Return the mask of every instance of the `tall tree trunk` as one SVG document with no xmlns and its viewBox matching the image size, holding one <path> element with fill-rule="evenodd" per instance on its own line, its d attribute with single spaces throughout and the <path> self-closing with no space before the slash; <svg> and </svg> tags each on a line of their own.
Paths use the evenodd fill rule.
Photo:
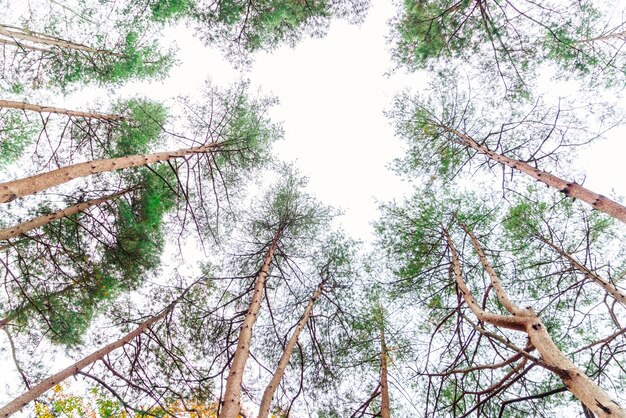
<svg viewBox="0 0 626 418">
<path fill-rule="evenodd" d="M 186 294 L 187 290 L 175 300 L 159 314 L 150 318 L 139 325 L 136 329 L 114 342 L 96 351 L 70 366 L 51 376 L 45 379 L 5 405 L 0 410 L 0 417 L 5 418 L 19 411 L 25 406 L 36 399 L 54 386 L 68 378 L 75 375 L 83 369 L 115 350 L 123 346 L 131 341 L 142 333 L 152 325 L 166 316 L 172 311 L 178 301 Z"/>
<path fill-rule="evenodd" d="M 167 152 L 162 152 L 143 155 L 137 155 L 90 161 L 71 165 L 47 172 L 16 180 L 0 183 L 0 203 L 8 203 L 19 197 L 36 193 L 65 183 L 77 178 L 88 176 L 93 174 L 117 170 L 180 158 L 194 154 L 205 153 L 218 150 L 225 142 L 217 142 L 201 146 Z"/>
<path fill-rule="evenodd" d="M 558 254 L 565 259 L 577 270 L 583 274 L 592 281 L 604 289 L 605 292 L 609 294 L 618 302 L 626 307 L 626 293 L 622 290 L 616 287 L 613 283 L 597 274 L 596 272 L 588 268 L 577 260 L 570 254 L 562 248 L 542 236 L 535 234 L 536 237 L 542 242 L 547 245 Z"/>
<path fill-rule="evenodd" d="M 0 240 L 8 240 L 19 236 L 33 229 L 38 228 L 59 219 L 67 217 L 80 212 L 83 212 L 89 208 L 111 200 L 113 200 L 131 191 L 133 189 L 128 189 L 123 191 L 103 197 L 90 200 L 76 204 L 49 214 L 39 216 L 28 221 L 9 228 L 0 229 Z"/>
<path fill-rule="evenodd" d="M 8 25 L 0 24 L 0 35 L 12 40 L 21 47 L 32 49 L 18 41 L 23 41 L 54 47 L 104 55 L 124 57 L 124 54 L 94 48 L 81 44 L 44 34 L 30 31 Z"/>
<path fill-rule="evenodd" d="M 260 405 L 258 418 L 268 418 L 272 399 L 279 384 L 284 374 L 294 348 L 298 341 L 299 336 L 307 323 L 313 308 L 315 302 L 322 292 L 326 279 L 323 279 L 311 297 L 302 316 L 298 322 L 291 337 L 285 347 L 282 355 L 275 372 L 265 390 Z"/>
<path fill-rule="evenodd" d="M 463 278 L 461 266 L 458 253 L 448 232 L 444 229 L 448 247 L 450 249 L 455 280 L 467 305 L 479 320 L 489 323 L 495 326 L 525 332 L 533 345 L 541 355 L 543 367 L 557 374 L 561 379 L 568 390 L 582 402 L 585 406 L 599 417 L 603 418 L 626 417 L 626 412 L 614 401 L 594 382 L 587 376 L 570 360 L 559 350 L 548 333 L 546 327 L 531 308 L 521 309 L 511 302 L 495 272 L 488 262 L 476 238 L 465 226 L 461 225 L 470 236 L 473 245 L 478 254 L 481 263 L 489 275 L 498 300 L 511 315 L 492 314 L 483 310 L 473 297 Z"/>
<path fill-rule="evenodd" d="M 621 31 L 623 32 L 618 32 L 609 34 L 601 35 L 594 37 L 585 39 L 581 39 L 574 42 L 575 43 L 589 43 L 599 41 L 604 41 L 614 39 L 618 39 L 624 41 L 626 41 L 626 31 Z"/>
<path fill-rule="evenodd" d="M 387 350 L 384 332 L 384 327 L 381 327 L 380 337 L 381 339 L 381 369 L 380 373 L 381 399 L 381 408 L 380 412 L 381 418 L 390 418 L 390 405 L 389 392 L 388 381 Z"/>
<path fill-rule="evenodd" d="M 595 209 L 602 211 L 626 224 L 626 207 L 602 195 L 596 193 L 574 182 L 570 182 L 552 174 L 533 167 L 529 164 L 522 161 L 516 160 L 490 150 L 485 146 L 480 144 L 469 136 L 455 129 L 442 125 L 435 125 L 459 139 L 451 138 L 451 141 L 466 148 L 470 148 L 494 161 L 507 166 L 515 170 L 522 172 L 543 183 L 558 190 L 569 197 L 579 199 L 589 204 Z"/>
<path fill-rule="evenodd" d="M 43 48 L 23 44 L 17 41 L 8 39 L 0 38 L 0 44 L 9 45 L 20 49 L 21 50 L 29 50 L 49 53 L 50 52 L 54 52 L 50 50 Z"/>
<path fill-rule="evenodd" d="M 233 357 L 232 364 L 227 378 L 226 389 L 224 395 L 224 403 L 219 414 L 219 418 L 237 418 L 241 410 L 241 389 L 243 374 L 248 357 L 250 353 L 250 345 L 253 328 L 259 313 L 264 292 L 265 284 L 278 242 L 282 233 L 282 228 L 279 228 L 273 238 L 265 257 L 262 267 L 257 276 L 251 301 L 240 330 L 237 347 Z"/>
<path fill-rule="evenodd" d="M 23 102 L 4 100 L 0 100 L 0 108 L 17 109 L 36 112 L 39 113 L 52 113 L 85 118 L 88 119 L 95 119 L 111 121 L 120 121 L 126 119 L 120 115 L 77 111 L 48 106 L 44 106 Z"/>
</svg>

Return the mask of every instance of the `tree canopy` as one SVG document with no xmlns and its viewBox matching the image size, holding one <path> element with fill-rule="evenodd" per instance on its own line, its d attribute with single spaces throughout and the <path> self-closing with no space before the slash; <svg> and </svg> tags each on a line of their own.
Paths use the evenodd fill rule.
<svg viewBox="0 0 626 418">
<path fill-rule="evenodd" d="M 284 161 L 283 139 L 295 131 L 275 120 L 283 109 L 304 113 L 293 102 L 263 93 L 247 76 L 256 58 L 296 47 L 308 37 L 324 38 L 340 20 L 367 25 L 368 0 L 118 0 L 114 1 L 0 0 L 0 93 L 0 355 L 4 376 L 0 416 L 73 417 L 383 417 L 549 416 L 626 417 L 626 311 L 625 206 L 621 197 L 591 185 L 578 164 L 593 146 L 623 129 L 623 88 L 626 75 L 624 5 L 616 1 L 439 0 L 397 1 L 387 26 L 388 78 L 407 72 L 417 82 L 408 89 L 395 91 L 384 113 L 396 138 L 375 138 L 377 156 L 396 139 L 403 141 L 403 152 L 388 166 L 411 190 L 392 200 L 375 195 L 379 215 L 370 223 L 371 240 L 358 241 L 342 225 L 347 216 L 360 217 L 361 207 L 336 208 L 319 198 L 324 192 L 297 161 Z M 199 40 L 197 56 L 210 77 L 188 89 L 175 38 Z M 207 48 L 229 61 L 238 76 L 227 85 L 211 79 L 215 69 Z M 338 73 L 334 63 L 324 62 L 291 76 L 304 91 L 322 69 Z M 319 141 L 315 154 L 329 174 L 337 155 L 344 142 L 327 148 Z M 355 160 L 371 142 L 345 139 Z M 308 125 L 329 123 L 315 114 L 305 114 Z M 353 93 L 339 86 L 328 102 Z M 337 176 L 333 188 L 346 187 Z"/>
</svg>

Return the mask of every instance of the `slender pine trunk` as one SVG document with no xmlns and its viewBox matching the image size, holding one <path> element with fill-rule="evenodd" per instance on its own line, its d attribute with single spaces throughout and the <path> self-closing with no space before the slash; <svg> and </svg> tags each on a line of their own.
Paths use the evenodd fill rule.
<svg viewBox="0 0 626 418">
<path fill-rule="evenodd" d="M 595 209 L 603 212 L 625 223 L 626 223 L 626 207 L 605 196 L 596 193 L 574 182 L 570 182 L 552 174 L 533 167 L 529 164 L 522 161 L 516 160 L 490 150 L 485 146 L 478 143 L 469 136 L 453 128 L 441 125 L 435 125 L 441 128 L 457 137 L 459 139 L 452 139 L 453 142 L 464 147 L 470 148 L 494 161 L 526 174 L 535 179 L 547 185 L 556 189 L 569 197 L 579 199 L 589 204 Z"/>
<path fill-rule="evenodd" d="M 588 408 L 601 418 L 626 418 L 626 411 L 608 396 L 606 392 L 581 371 L 576 365 L 559 350 L 548 333 L 546 327 L 531 308 L 521 309 L 512 303 L 508 297 L 500 281 L 488 262 L 476 238 L 462 223 L 461 225 L 470 236 L 473 245 L 479 256 L 481 263 L 489 275 L 498 300 L 511 315 L 504 315 L 489 313 L 482 309 L 472 295 L 463 278 L 461 266 L 458 253 L 448 232 L 444 228 L 444 233 L 451 255 L 454 274 L 457 285 L 467 305 L 478 319 L 496 326 L 524 332 L 528 335 L 532 344 L 541 355 L 544 367 L 558 375 L 568 390 L 575 396 Z"/>
<path fill-rule="evenodd" d="M 25 406 L 39 397 L 59 383 L 70 377 L 75 375 L 86 367 L 91 365 L 113 351 L 127 344 L 142 333 L 156 322 L 162 319 L 172 311 L 178 301 L 183 297 L 186 291 L 159 314 L 150 318 L 139 325 L 136 329 L 114 342 L 96 351 L 77 362 L 55 374 L 45 379 L 5 405 L 0 410 L 0 417 L 5 418 L 19 411 Z"/>
<path fill-rule="evenodd" d="M 8 45 L 11 46 L 19 48 L 21 50 L 29 50 L 49 53 L 51 50 L 43 48 L 30 45 L 26 45 L 11 39 L 0 38 L 0 44 Z"/>
<path fill-rule="evenodd" d="M 381 366 L 380 375 L 381 397 L 381 408 L 380 412 L 381 418 L 390 418 L 390 401 L 389 397 L 388 376 L 388 372 L 387 357 L 388 357 L 386 344 L 384 332 L 384 329 L 381 325 L 380 339 L 381 337 Z"/>
<path fill-rule="evenodd" d="M 263 296 L 265 284 L 274 255 L 283 229 L 279 228 L 276 233 L 270 245 L 265 257 L 262 267 L 257 276 L 251 301 L 240 330 L 237 347 L 232 362 L 227 379 L 226 388 L 224 395 L 224 402 L 219 414 L 219 418 L 237 418 L 241 410 L 241 386 L 246 363 L 250 353 L 250 346 L 253 328 L 259 313 Z"/>
<path fill-rule="evenodd" d="M 91 112 L 84 112 L 49 106 L 43 106 L 24 102 L 5 100 L 0 100 L 0 108 L 17 109 L 36 112 L 39 113 L 52 113 L 85 118 L 88 119 L 95 119 L 111 121 L 120 121 L 125 119 L 124 117 L 114 114 L 107 114 Z"/>
<path fill-rule="evenodd" d="M 123 191 L 99 198 L 88 200 L 59 210 L 49 214 L 39 216 L 28 221 L 9 228 L 0 229 L 0 240 L 8 240 L 24 234 L 29 231 L 43 226 L 59 219 L 67 217 L 80 212 L 83 212 L 89 208 L 105 202 L 113 200 L 131 191 L 133 189 L 128 189 Z"/>
<path fill-rule="evenodd" d="M 539 235 L 536 235 L 537 239 L 547 245 L 563 258 L 567 260 L 573 267 L 599 286 L 602 287 L 605 292 L 609 294 L 618 302 L 626 307 L 626 293 L 622 290 L 616 287 L 613 283 L 597 274 L 596 272 L 588 268 L 577 260 L 570 254 L 563 249 L 547 239 Z"/>
<path fill-rule="evenodd" d="M 601 35 L 594 37 L 575 41 L 574 43 L 590 43 L 598 41 L 604 41 L 614 39 L 626 40 L 626 31 L 621 31 L 623 32 L 618 32 L 609 34 Z"/>
<path fill-rule="evenodd" d="M 291 337 L 285 347 L 283 353 L 276 369 L 272 377 L 263 394 L 259 410 L 258 418 L 268 418 L 272 399 L 279 384 L 284 374 L 292 353 L 298 341 L 299 336 L 307 323 L 313 308 L 315 302 L 322 293 L 326 278 L 318 286 L 318 287 L 311 297 L 300 320 L 298 322 Z"/>
<path fill-rule="evenodd" d="M 16 180 L 0 183 L 0 203 L 8 203 L 17 198 L 39 192 L 65 183 L 77 178 L 84 177 L 94 174 L 150 164 L 184 157 L 194 154 L 205 153 L 218 150 L 224 143 L 216 142 L 207 145 L 167 152 L 161 152 L 143 155 L 137 155 L 90 161 L 71 165 L 47 172 Z"/>
<path fill-rule="evenodd" d="M 14 27 L 8 25 L 0 24 L 0 35 L 12 40 L 21 47 L 26 46 L 18 41 L 24 41 L 52 47 L 67 49 L 96 54 L 107 55 L 119 57 L 124 57 L 124 54 L 112 52 L 112 51 L 98 49 L 55 37 Z"/>
</svg>

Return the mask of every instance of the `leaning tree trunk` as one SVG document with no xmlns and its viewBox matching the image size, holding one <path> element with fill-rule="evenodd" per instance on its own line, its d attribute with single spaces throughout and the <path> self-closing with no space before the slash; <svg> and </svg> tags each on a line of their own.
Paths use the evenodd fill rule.
<svg viewBox="0 0 626 418">
<path fill-rule="evenodd" d="M 251 301 L 240 330 L 237 347 L 233 357 L 232 364 L 227 378 L 226 389 L 224 395 L 224 402 L 219 414 L 219 418 L 237 418 L 241 410 L 241 388 L 244 369 L 250 353 L 250 346 L 253 328 L 259 313 L 264 292 L 265 284 L 278 242 L 282 233 L 282 228 L 279 228 L 274 236 L 264 260 L 262 267 L 257 276 Z"/>
<path fill-rule="evenodd" d="M 381 332 L 380 336 L 381 340 L 381 369 L 380 373 L 381 399 L 381 408 L 380 412 L 381 418 L 390 418 L 390 405 L 389 392 L 388 379 L 387 350 L 383 327 L 381 325 Z"/>
<path fill-rule="evenodd" d="M 75 164 L 47 172 L 16 180 L 0 183 L 0 203 L 8 203 L 19 197 L 36 193 L 65 183 L 77 178 L 84 177 L 94 174 L 117 170 L 180 158 L 194 154 L 205 153 L 218 150 L 225 142 L 216 142 L 207 145 L 168 152 L 164 152 L 142 155 L 134 155 L 108 159 L 96 160 Z"/>
<path fill-rule="evenodd" d="M 49 214 L 39 216 L 28 221 L 9 228 L 0 229 L 0 240 L 8 240 L 24 234 L 29 231 L 46 225 L 56 220 L 70 216 L 77 213 L 83 212 L 89 208 L 111 200 L 113 200 L 131 191 L 133 189 L 128 189 L 123 191 L 100 198 L 85 201 L 54 212 Z"/>
<path fill-rule="evenodd" d="M 31 47 L 22 42 L 28 42 L 47 46 L 51 48 L 61 48 L 90 53 L 113 56 L 120 57 L 124 57 L 124 54 L 112 52 L 112 51 L 98 49 L 41 33 L 26 30 L 4 24 L 0 24 L 0 35 L 12 40 L 13 44 L 21 48 L 46 51 L 36 47 Z"/>
<path fill-rule="evenodd" d="M 123 116 L 114 114 L 107 114 L 91 112 L 85 112 L 72 110 L 50 106 L 43 106 L 24 102 L 5 100 L 0 100 L 0 108 L 15 109 L 40 113 L 51 113 L 90 119 L 94 119 L 112 121 L 120 121 L 125 119 Z"/>
<path fill-rule="evenodd" d="M 579 199 L 589 204 L 595 209 L 604 212 L 613 217 L 625 223 L 626 223 L 626 207 L 605 196 L 594 192 L 574 182 L 570 182 L 552 174 L 542 170 L 533 167 L 529 164 L 503 155 L 490 150 L 485 146 L 480 144 L 468 135 L 457 130 L 443 125 L 435 125 L 459 139 L 452 138 L 451 141 L 464 147 L 470 148 L 494 161 L 526 174 L 535 179 L 547 185 L 556 189 L 569 197 Z"/>
<path fill-rule="evenodd" d="M 0 408 L 0 417 L 5 418 L 19 411 L 25 406 L 36 399 L 47 391 L 66 379 L 77 374 L 86 367 L 91 365 L 113 351 L 127 344 L 142 333 L 156 322 L 162 319 L 170 313 L 177 303 L 186 293 L 185 291 L 165 309 L 157 315 L 150 318 L 142 323 L 134 330 L 123 337 L 85 357 L 81 360 L 53 375 L 45 379 L 24 393 Z"/>
<path fill-rule="evenodd" d="M 472 295 L 463 278 L 461 266 L 458 253 L 448 232 L 444 229 L 444 234 L 451 253 L 454 274 L 457 285 L 467 305 L 479 320 L 500 327 L 525 332 L 533 345 L 541 355 L 544 367 L 558 375 L 568 390 L 582 402 L 585 406 L 599 417 L 604 418 L 626 418 L 626 412 L 568 358 L 557 347 L 548 333 L 546 328 L 532 308 L 521 309 L 510 301 L 497 275 L 487 260 L 475 236 L 465 225 L 460 224 L 470 236 L 473 245 L 485 270 L 488 274 L 498 299 L 502 305 L 511 315 L 494 314 L 483 310 Z"/>
<path fill-rule="evenodd" d="M 574 44 L 581 43 L 590 43 L 598 41 L 605 41 L 617 39 L 622 41 L 626 41 L 626 31 L 621 31 L 623 32 L 619 32 L 601 35 L 595 37 L 574 41 Z"/>
<path fill-rule="evenodd" d="M 324 279 L 313 294 L 310 299 L 301 318 L 298 322 L 291 337 L 285 347 L 282 355 L 275 372 L 265 390 L 260 405 L 258 418 L 268 418 L 272 399 L 277 388 L 284 374 L 294 348 L 298 341 L 299 336 L 307 323 L 313 308 L 315 302 L 322 292 L 326 279 Z"/>
<path fill-rule="evenodd" d="M 626 307 L 626 293 L 622 290 L 618 288 L 608 280 L 601 276 L 591 269 L 582 264 L 566 251 L 549 240 L 537 234 L 536 233 L 536 238 L 548 246 L 560 256 L 565 259 L 577 270 L 583 274 L 589 279 L 599 286 L 602 287 L 605 292 L 609 294 L 618 302 Z"/>
</svg>

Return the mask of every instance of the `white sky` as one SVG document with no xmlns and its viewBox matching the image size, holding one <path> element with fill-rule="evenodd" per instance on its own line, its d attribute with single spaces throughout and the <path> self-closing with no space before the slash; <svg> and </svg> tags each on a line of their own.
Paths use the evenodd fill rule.
<svg viewBox="0 0 626 418">
<path fill-rule="evenodd" d="M 310 177 L 310 188 L 323 203 L 342 209 L 345 214 L 341 219 L 342 226 L 356 238 L 371 239 L 369 222 L 375 219 L 377 212 L 375 200 L 386 201 L 410 188 L 385 167 L 396 157 L 401 156 L 401 141 L 394 138 L 393 131 L 382 111 L 390 106 L 394 92 L 406 86 L 419 86 L 420 75 L 399 75 L 392 78 L 385 76 L 391 66 L 386 44 L 387 22 L 394 12 L 390 1 L 375 1 L 365 22 L 358 26 L 341 21 L 333 22 L 327 36 L 320 39 L 303 39 L 295 48 L 283 47 L 270 53 L 257 54 L 251 69 L 240 74 L 223 60 L 219 52 L 206 49 L 192 34 L 171 33 L 180 48 L 178 52 L 182 65 L 173 71 L 170 78 L 156 92 L 154 85 L 144 84 L 132 87 L 129 91 L 145 94 L 146 88 L 163 97 L 199 88 L 208 76 L 216 84 L 228 85 L 241 77 L 248 79 L 264 93 L 278 97 L 280 104 L 274 107 L 270 114 L 274 121 L 283 123 L 286 139 L 275 144 L 274 149 L 278 156 L 285 161 L 295 161 L 301 172 Z"/>
<path fill-rule="evenodd" d="M 396 10 L 389 0 L 374 0 L 364 23 L 357 26 L 341 21 L 333 21 L 327 35 L 320 39 L 304 39 L 293 48 L 283 47 L 270 53 L 256 54 L 251 70 L 240 73 L 223 60 L 219 51 L 208 49 L 189 32 L 169 31 L 180 48 L 178 54 L 182 65 L 174 70 L 163 86 L 156 91 L 154 84 L 141 84 L 131 89 L 138 94 L 153 91 L 155 95 L 165 97 L 199 88 L 208 76 L 216 84 L 228 85 L 240 77 L 248 78 L 265 93 L 277 96 L 281 103 L 270 112 L 274 121 L 284 123 L 285 140 L 275 144 L 275 153 L 285 161 L 295 161 L 302 173 L 310 177 L 310 188 L 322 202 L 343 209 L 345 214 L 341 219 L 342 226 L 356 238 L 367 240 L 372 238 L 370 223 L 377 218 L 377 201 L 387 201 L 409 191 L 411 187 L 386 168 L 394 158 L 402 155 L 402 142 L 394 136 L 393 129 L 382 113 L 391 106 L 393 95 L 404 88 L 418 90 L 426 84 L 424 75 L 399 73 L 387 76 L 391 66 L 386 38 L 389 31 L 387 23 Z M 625 129 L 606 140 L 597 142 L 574 163 L 577 172 L 587 173 L 585 185 L 598 193 L 626 195 L 626 165 L 620 160 L 626 149 L 624 138 Z"/>
</svg>

